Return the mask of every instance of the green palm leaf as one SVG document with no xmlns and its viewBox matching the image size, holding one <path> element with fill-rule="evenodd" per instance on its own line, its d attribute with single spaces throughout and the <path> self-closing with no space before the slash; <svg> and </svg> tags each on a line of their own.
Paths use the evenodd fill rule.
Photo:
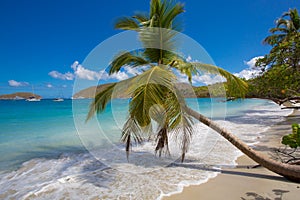
<svg viewBox="0 0 300 200">
<path fill-rule="evenodd" d="M 167 59 L 174 56 L 174 53 L 176 49 L 177 43 L 177 41 L 175 37 L 177 33 L 176 31 L 160 28 L 155 27 L 153 28 L 141 28 L 139 34 L 139 38 L 143 44 L 145 48 L 143 55 L 151 62 L 155 62 L 161 64 L 165 64 L 169 62 L 165 59 Z"/>
<path fill-rule="evenodd" d="M 239 97 L 244 98 L 247 91 L 248 86 L 246 82 L 235 76 L 229 72 L 223 69 L 213 65 L 201 63 L 192 62 L 194 63 L 191 63 L 198 71 L 212 74 L 219 75 L 223 76 L 227 81 L 227 85 L 228 89 L 227 94 L 229 96 Z"/>
<path fill-rule="evenodd" d="M 132 18 L 128 17 L 121 17 L 123 18 L 119 18 L 115 23 L 115 27 L 116 29 L 129 30 L 137 30 L 139 28 L 139 24 Z"/>
<path fill-rule="evenodd" d="M 143 66 L 150 64 L 149 62 L 142 57 L 136 53 L 135 55 L 134 52 L 122 52 L 116 56 L 115 57 L 112 62 L 109 69 L 109 72 L 110 76 L 111 74 L 119 72 L 122 67 L 126 65 L 128 65 L 132 67 Z"/>
<path fill-rule="evenodd" d="M 87 116 L 86 121 L 90 119 L 91 117 L 95 115 L 96 111 L 98 113 L 103 111 L 105 108 L 108 102 L 110 102 L 112 97 L 112 94 L 116 85 L 116 83 L 112 84 L 102 91 L 97 94 L 92 102 L 90 106 L 89 112 Z"/>
<path fill-rule="evenodd" d="M 141 25 L 146 25 L 146 23 L 150 21 L 149 16 L 146 14 L 138 13 L 134 15 L 133 18 L 137 20 L 140 24 Z"/>
<path fill-rule="evenodd" d="M 125 150 L 126 148 L 127 161 L 128 159 L 130 148 L 132 144 L 132 140 L 134 140 L 135 143 L 139 143 L 143 142 L 143 139 L 141 135 L 142 130 L 135 119 L 131 117 L 129 117 L 125 123 L 123 127 L 121 139 L 121 141 L 125 143 L 126 145 Z"/>
<path fill-rule="evenodd" d="M 164 100 L 166 93 L 166 88 L 172 88 L 172 84 L 176 78 L 171 71 L 163 68 L 164 67 L 155 66 L 146 71 L 140 75 L 133 78 L 129 87 L 128 88 L 128 93 L 133 94 L 130 104 L 129 111 L 131 116 L 135 118 L 135 119 L 139 124 L 142 127 L 148 126 L 151 120 L 150 119 L 149 111 L 153 106 L 157 105 L 164 106 Z"/>
<path fill-rule="evenodd" d="M 185 157 L 186 152 L 187 153 L 194 130 L 193 129 L 193 121 L 191 117 L 185 112 L 183 112 L 180 116 L 181 118 L 180 122 L 181 121 L 180 125 L 173 129 L 175 138 L 180 145 L 180 148 L 182 152 L 181 158 L 181 162 L 183 162 Z"/>
</svg>

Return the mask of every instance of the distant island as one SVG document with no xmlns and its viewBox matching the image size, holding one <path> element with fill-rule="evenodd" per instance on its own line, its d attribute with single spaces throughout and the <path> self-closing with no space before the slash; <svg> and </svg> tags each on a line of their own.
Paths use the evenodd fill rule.
<svg viewBox="0 0 300 200">
<path fill-rule="evenodd" d="M 0 95 L 0 100 L 14 100 L 29 99 L 31 97 L 35 97 L 36 99 L 40 99 L 43 97 L 41 96 L 33 93 L 27 92 L 16 92 L 18 93 L 8 94 Z"/>
</svg>

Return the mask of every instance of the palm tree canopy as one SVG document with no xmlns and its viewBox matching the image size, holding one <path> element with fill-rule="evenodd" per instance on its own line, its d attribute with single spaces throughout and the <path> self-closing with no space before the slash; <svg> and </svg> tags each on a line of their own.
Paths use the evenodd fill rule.
<svg viewBox="0 0 300 200">
<path fill-rule="evenodd" d="M 125 66 L 143 69 L 143 72 L 129 79 L 115 83 L 96 95 L 90 106 L 90 110 L 87 119 L 91 118 L 95 113 L 103 111 L 110 100 L 120 92 L 132 98 L 129 104 L 129 115 L 122 132 L 122 141 L 125 142 L 127 155 L 129 151 L 132 141 L 141 142 L 150 136 L 145 136 L 144 130 L 152 126 L 153 122 L 157 123 L 159 127 L 155 135 L 157 139 L 157 145 L 155 149 L 160 154 L 164 148 L 168 153 L 168 139 L 171 133 L 180 143 L 180 147 L 182 151 L 182 162 L 184 158 L 189 146 L 193 131 L 193 120 L 186 110 L 187 106 L 185 100 L 176 87 L 178 80 L 176 73 L 181 73 L 187 76 L 191 83 L 193 75 L 197 75 L 204 72 L 207 73 L 220 75 L 227 79 L 228 89 L 229 96 L 244 97 L 247 89 L 247 84 L 230 73 L 216 66 L 195 62 L 187 62 L 180 54 L 176 53 L 176 36 L 180 30 L 176 19 L 178 15 L 184 12 L 184 8 L 183 4 L 165 0 L 151 0 L 150 6 L 150 10 L 148 14 L 137 14 L 132 17 L 122 17 L 115 23 L 115 28 L 123 30 L 130 30 L 135 31 L 139 34 L 139 38 L 144 48 L 139 50 L 129 52 L 124 51 L 116 55 L 112 61 L 109 68 L 109 74 L 117 73 Z"/>
<path fill-rule="evenodd" d="M 298 34 L 300 30 L 300 18 L 297 9 L 290 9 L 289 11 L 284 13 L 276 22 L 276 27 L 269 30 L 274 35 L 269 36 L 264 39 L 264 43 L 272 45 L 272 46 L 277 44 L 278 43 L 288 39 L 288 37 L 289 37 L 295 34 Z"/>
<path fill-rule="evenodd" d="M 297 9 L 290 9 L 289 11 L 284 13 L 276 22 L 276 27 L 271 29 L 270 30 L 271 35 L 265 38 L 263 42 L 264 43 L 272 46 L 270 53 L 263 58 L 258 60 L 256 64 L 258 66 L 262 65 L 265 66 L 269 66 L 273 67 L 274 66 L 291 67 L 296 70 L 300 71 L 300 17 Z"/>
</svg>

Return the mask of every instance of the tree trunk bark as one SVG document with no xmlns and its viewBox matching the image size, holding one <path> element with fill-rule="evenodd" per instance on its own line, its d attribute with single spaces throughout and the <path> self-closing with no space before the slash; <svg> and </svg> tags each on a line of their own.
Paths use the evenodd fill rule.
<svg viewBox="0 0 300 200">
<path fill-rule="evenodd" d="M 186 109 L 187 113 L 193 117 L 206 125 L 217 132 L 221 135 L 241 151 L 250 158 L 262 166 L 277 174 L 281 175 L 290 180 L 296 182 L 300 183 L 300 166 L 298 165 L 292 165 L 279 162 L 267 157 L 251 148 L 245 143 L 225 129 L 221 127 L 217 124 L 211 120 L 197 112 L 187 107 Z"/>
</svg>

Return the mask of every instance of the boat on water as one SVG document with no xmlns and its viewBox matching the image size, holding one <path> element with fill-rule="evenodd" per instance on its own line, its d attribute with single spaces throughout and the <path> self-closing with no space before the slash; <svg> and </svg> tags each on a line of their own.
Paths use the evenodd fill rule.
<svg viewBox="0 0 300 200">
<path fill-rule="evenodd" d="M 61 102 L 65 100 L 62 98 L 56 98 L 52 100 L 55 102 Z"/>
<path fill-rule="evenodd" d="M 33 102 L 41 101 L 41 98 L 37 98 L 34 93 L 34 88 L 32 84 L 32 95 L 34 96 L 30 96 L 30 97 L 26 99 L 26 101 Z"/>
<path fill-rule="evenodd" d="M 38 98 L 35 97 L 35 96 L 31 96 L 27 99 L 26 100 L 26 101 L 35 102 L 42 100 Z"/>
</svg>

